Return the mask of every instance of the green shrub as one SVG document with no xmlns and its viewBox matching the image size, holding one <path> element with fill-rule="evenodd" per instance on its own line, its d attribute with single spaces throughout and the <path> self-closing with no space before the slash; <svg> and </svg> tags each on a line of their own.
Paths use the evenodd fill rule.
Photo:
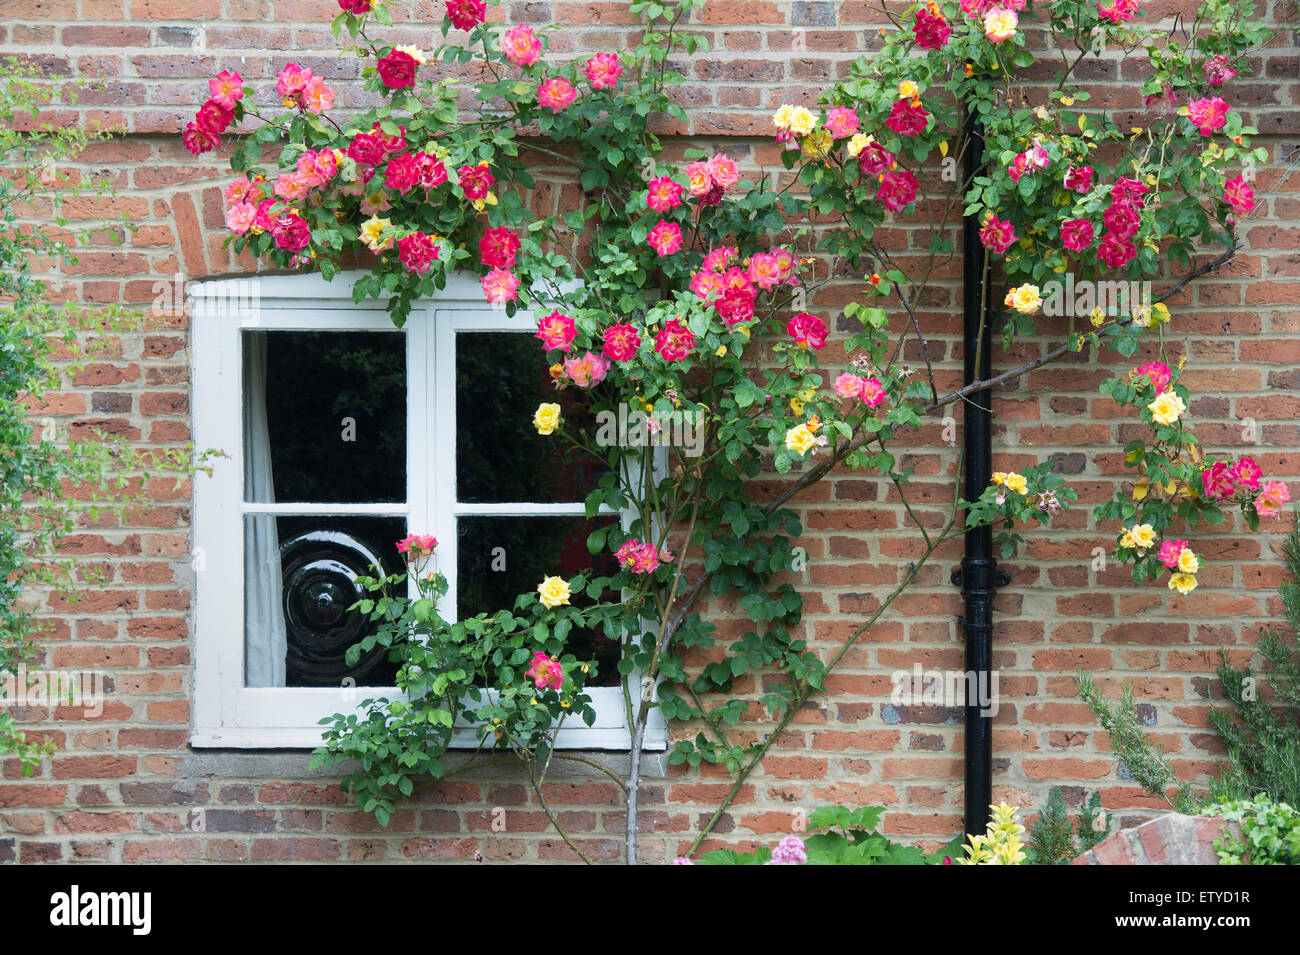
<svg viewBox="0 0 1300 955">
<path fill-rule="evenodd" d="M 1251 800 L 1222 801 L 1203 809 L 1204 813 L 1239 823 L 1241 832 L 1239 839 L 1226 829 L 1214 843 L 1221 865 L 1300 865 L 1300 812 L 1287 803 L 1274 801 L 1262 794 Z"/>
</svg>

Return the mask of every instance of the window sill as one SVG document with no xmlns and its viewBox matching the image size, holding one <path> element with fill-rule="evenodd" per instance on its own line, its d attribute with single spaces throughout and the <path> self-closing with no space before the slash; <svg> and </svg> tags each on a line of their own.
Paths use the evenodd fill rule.
<svg viewBox="0 0 1300 955">
<path fill-rule="evenodd" d="M 322 744 L 322 730 L 318 728 L 242 728 L 196 728 L 191 734 L 190 745 L 194 750 L 211 749 L 314 750 Z M 560 729 L 555 748 L 563 750 L 578 750 L 582 749 L 626 752 L 630 747 L 629 733 L 624 729 L 594 729 L 584 728 Z M 644 750 L 661 751 L 667 749 L 667 739 L 663 727 L 648 727 Z M 458 733 L 452 751 L 474 749 L 478 744 L 472 733 Z"/>
</svg>

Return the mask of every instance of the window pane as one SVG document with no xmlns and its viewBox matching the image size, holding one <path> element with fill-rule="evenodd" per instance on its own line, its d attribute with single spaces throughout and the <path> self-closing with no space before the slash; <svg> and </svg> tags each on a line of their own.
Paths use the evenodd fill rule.
<svg viewBox="0 0 1300 955">
<path fill-rule="evenodd" d="M 406 420 L 407 409 L 406 336 L 396 332 L 342 332 L 246 331 L 244 335 L 245 427 L 246 453 L 245 500 L 256 502 L 362 503 L 407 501 Z"/>
<path fill-rule="evenodd" d="M 559 402 L 567 424 L 595 433 L 584 390 L 572 387 L 559 391 L 552 384 L 542 356 L 542 345 L 536 338 L 519 332 L 463 332 L 456 335 L 457 441 L 457 500 L 464 502 L 544 502 L 583 501 L 606 470 L 601 462 L 573 460 L 566 440 L 555 435 L 541 437 L 532 425 L 532 415 L 540 402 Z"/>
<path fill-rule="evenodd" d="M 585 520 L 579 517 L 471 517 L 458 520 L 457 615 L 462 620 L 480 613 L 512 608 L 517 595 L 534 590 L 544 577 L 554 575 L 568 577 L 591 568 L 599 576 L 612 576 L 618 569 L 612 554 L 589 555 L 586 544 L 587 536 L 598 528 L 616 523 L 614 517 Z M 619 646 L 599 631 L 572 631 L 566 640 L 567 650 L 581 659 L 595 660 L 599 665 L 598 678 L 590 685 L 611 686 L 619 684 L 616 667 L 619 656 Z"/>
<path fill-rule="evenodd" d="M 376 576 L 375 564 L 383 574 L 400 573 L 406 564 L 394 544 L 407 535 L 404 518 L 372 517 L 280 517 L 253 515 L 245 517 L 245 585 L 246 685 L 251 686 L 392 686 L 396 670 L 382 647 L 365 654 L 355 666 L 346 663 L 346 650 L 374 631 L 374 626 L 359 611 L 347 609 L 367 593 L 357 582 L 359 576 Z"/>
</svg>

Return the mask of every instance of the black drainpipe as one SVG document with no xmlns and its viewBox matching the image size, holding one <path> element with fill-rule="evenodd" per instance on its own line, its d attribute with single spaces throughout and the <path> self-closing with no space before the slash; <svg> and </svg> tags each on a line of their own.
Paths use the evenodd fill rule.
<svg viewBox="0 0 1300 955">
<path fill-rule="evenodd" d="M 990 688 L 992 637 L 992 605 L 997 585 L 1010 582 L 1008 574 L 998 572 L 993 547 L 991 526 L 967 530 L 961 568 L 953 574 L 953 583 L 961 583 L 965 614 L 957 620 L 965 633 L 965 671 L 976 674 L 979 689 Z M 980 225 L 976 215 L 965 215 L 963 223 L 963 328 L 964 384 L 990 378 L 991 336 L 985 332 L 983 350 L 978 349 L 982 331 L 990 326 L 992 306 L 991 295 L 985 300 L 986 275 L 983 248 L 978 236 Z M 968 834 L 985 833 L 992 799 L 992 717 L 982 714 L 983 705 L 969 694 L 965 709 L 964 796 L 965 829 Z M 975 501 L 991 481 L 991 389 L 971 393 L 964 403 L 963 443 L 965 472 L 964 498 Z M 965 115 L 964 179 L 968 183 L 984 166 L 982 128 L 973 114 Z"/>
</svg>

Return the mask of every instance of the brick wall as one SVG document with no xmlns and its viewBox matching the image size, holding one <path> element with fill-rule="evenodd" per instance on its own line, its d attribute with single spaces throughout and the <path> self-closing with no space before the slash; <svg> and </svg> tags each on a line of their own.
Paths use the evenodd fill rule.
<svg viewBox="0 0 1300 955">
<path fill-rule="evenodd" d="M 68 549 L 111 578 L 71 606 L 47 596 L 49 666 L 106 670 L 115 689 L 101 718 L 30 711 L 25 719 L 61 748 L 37 778 L 20 779 L 14 764 L 0 766 L 0 861 L 347 860 L 570 858 L 516 774 L 503 768 L 438 785 L 403 806 L 386 831 L 352 808 L 330 779 L 307 773 L 303 754 L 195 752 L 187 747 L 192 693 L 190 488 L 156 481 L 139 513 L 83 527 Z M 1109 497 L 1124 469 L 1119 447 L 1139 425 L 1095 390 L 1101 379 L 1150 357 L 1146 351 L 1126 362 L 1083 356 L 1037 370 L 995 400 L 995 467 L 1008 470 L 1051 457 L 1079 491 L 1081 504 L 1006 565 L 1013 582 L 998 596 L 995 653 L 1003 699 L 995 729 L 995 798 L 1034 808 L 1057 783 L 1076 801 L 1085 788 L 1101 788 L 1106 806 L 1130 823 L 1159 807 L 1118 773 L 1106 737 L 1075 697 L 1072 673 L 1083 665 L 1112 690 L 1131 679 L 1144 716 L 1182 774 L 1211 770 L 1217 753 L 1206 715 L 1217 650 L 1245 661 L 1264 621 L 1275 618 L 1282 521 L 1252 535 L 1236 522 L 1193 540 L 1209 559 L 1191 596 L 1131 586 L 1121 568 L 1092 571 L 1093 548 L 1112 545 L 1113 528 L 1093 526 L 1089 505 Z M 41 0 L 0 21 L 0 49 L 33 57 L 56 79 L 76 73 L 105 81 L 59 121 L 101 123 L 124 134 L 87 152 L 82 172 L 108 172 L 119 196 L 77 204 L 74 218 L 126 212 L 140 228 L 120 246 L 98 243 L 54 280 L 63 294 L 88 303 L 151 304 L 159 281 L 229 274 L 243 268 L 222 247 L 223 154 L 191 157 L 175 134 L 207 92 L 202 78 L 231 67 L 262 88 L 287 56 L 337 81 L 345 64 L 328 33 L 329 0 Z M 889 805 L 884 828 L 897 836 L 937 842 L 960 827 L 962 730 L 959 712 L 889 705 L 890 672 L 913 667 L 961 668 L 960 596 L 947 579 L 960 554 L 950 546 L 848 657 L 830 685 L 788 728 L 717 829 L 718 839 L 741 845 L 789 831 L 798 811 L 833 802 Z M 1195 430 L 1210 452 L 1243 451 L 1244 418 L 1257 423 L 1251 453 L 1300 498 L 1300 175 L 1274 194 L 1284 157 L 1300 145 L 1294 3 L 1268 8 L 1279 35 L 1239 91 L 1273 156 L 1256 184 L 1265 204 L 1236 263 L 1175 298 L 1171 354 L 1187 354 Z M 679 92 L 692 117 L 688 132 L 720 143 L 748 169 L 781 170 L 766 122 L 781 101 L 815 103 L 816 92 L 872 43 L 880 14 L 870 4 L 815 2 L 712 2 L 699 18 L 716 51 L 686 65 L 691 81 Z M 799 498 L 810 562 L 803 581 L 808 637 L 828 656 L 919 551 L 893 489 L 863 475 L 840 474 Z M 33 414 L 66 423 L 74 433 L 104 428 L 141 444 L 179 447 L 189 439 L 188 322 L 153 314 L 147 329 L 104 340 L 100 356 Z M 668 771 L 654 759 L 642 801 L 643 857 L 663 860 L 679 852 L 729 787 L 722 771 Z M 583 849 L 598 859 L 617 858 L 621 841 L 620 799 L 607 776 L 566 775 L 549 782 L 546 797 Z M 576 51 L 626 48 L 635 29 L 622 3 L 508 4 L 510 19 L 563 25 L 553 44 Z M 899 440 L 918 475 L 912 489 L 924 519 L 934 522 L 952 499 L 955 455 L 937 418 Z M 941 388 L 960 383 L 959 262 L 943 268 L 921 315 Z M 1131 64 L 1111 60 L 1096 71 L 1097 89 L 1119 110 L 1140 103 Z M 431 43 L 435 3 L 394 3 L 416 25 L 397 30 L 404 42 Z M 881 231 L 880 242 L 904 257 L 917 254 L 920 232 L 905 224 Z M 1022 362 L 1050 346 L 1034 340 L 994 354 L 995 370 Z M 828 311 L 848 300 L 851 289 L 829 287 L 813 304 Z M 717 608 L 723 633 L 744 632 L 725 605 Z M 1144 5 L 1155 17 L 1181 8 L 1167 1 Z"/>
</svg>

